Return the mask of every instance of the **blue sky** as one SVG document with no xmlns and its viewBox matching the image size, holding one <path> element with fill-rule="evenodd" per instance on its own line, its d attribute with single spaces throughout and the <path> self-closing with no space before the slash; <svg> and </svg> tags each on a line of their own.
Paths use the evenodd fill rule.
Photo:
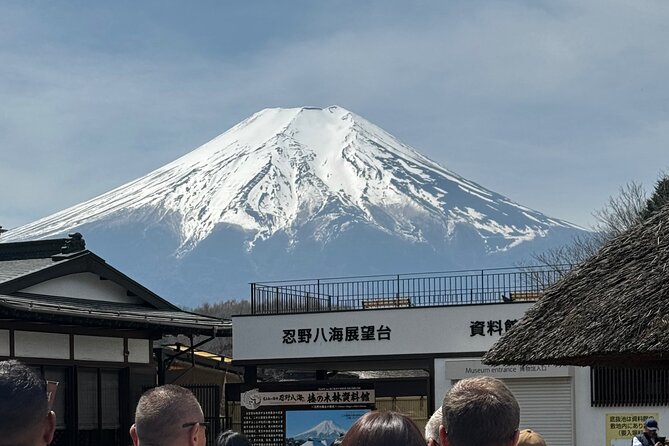
<svg viewBox="0 0 669 446">
<path fill-rule="evenodd" d="M 650 189 L 660 173 L 668 168 L 669 88 L 665 79 L 669 70 L 669 3 L 663 0 L 637 2 L 609 0 L 573 1 L 349 1 L 237 1 L 48 2 L 0 0 L 0 224 L 6 228 L 26 223 L 92 197 L 142 175 L 190 151 L 262 108 L 340 105 L 372 121 L 451 170 L 527 206 L 586 226 L 593 222 L 592 214 L 623 184 L 636 179 Z"/>
</svg>

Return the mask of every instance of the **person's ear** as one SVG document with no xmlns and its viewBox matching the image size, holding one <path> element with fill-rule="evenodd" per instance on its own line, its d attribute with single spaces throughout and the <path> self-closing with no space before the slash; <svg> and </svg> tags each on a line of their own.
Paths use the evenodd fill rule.
<svg viewBox="0 0 669 446">
<path fill-rule="evenodd" d="M 443 425 L 440 425 L 439 429 L 440 445 L 443 446 L 449 446 L 446 430 Z"/>
<path fill-rule="evenodd" d="M 517 429 L 514 434 L 511 441 L 509 442 L 508 446 L 516 446 L 519 440 L 519 435 L 520 431 Z"/>
<path fill-rule="evenodd" d="M 195 424 L 191 429 L 189 433 L 189 445 L 199 445 L 199 439 L 205 435 L 205 428 L 199 424 Z M 202 444 L 206 443 L 206 439 L 203 439 Z"/>
<path fill-rule="evenodd" d="M 55 412 L 49 411 L 46 417 L 46 420 L 42 437 L 42 441 L 48 446 L 52 441 L 55 433 L 56 425 L 56 417 Z"/>
<path fill-rule="evenodd" d="M 139 444 L 139 440 L 137 435 L 136 426 L 134 423 L 130 428 L 129 433 L 132 439 L 133 443 L 134 446 L 138 446 Z"/>
</svg>

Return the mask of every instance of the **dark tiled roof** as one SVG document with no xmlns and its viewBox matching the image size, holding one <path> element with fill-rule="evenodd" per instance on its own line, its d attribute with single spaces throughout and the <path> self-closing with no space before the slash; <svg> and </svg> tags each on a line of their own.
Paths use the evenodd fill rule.
<svg viewBox="0 0 669 446">
<path fill-rule="evenodd" d="M 207 316 L 178 310 L 158 309 L 147 306 L 63 297 L 26 294 L 18 295 L 0 295 L 0 313 L 15 312 L 40 316 L 46 320 L 52 320 L 56 321 L 72 318 L 84 318 L 88 320 L 96 320 L 103 325 L 119 327 L 159 329 L 164 333 L 180 334 L 186 331 L 200 334 L 227 333 L 231 332 L 231 322 Z"/>
<path fill-rule="evenodd" d="M 12 295 L 30 286 L 55 278 L 83 272 L 89 272 L 113 281 L 156 308 L 178 310 L 180 309 L 106 263 L 103 259 L 87 250 L 64 254 L 57 254 L 44 258 L 37 258 L 6 260 L 0 260 L 0 294 Z"/>
<path fill-rule="evenodd" d="M 0 261 L 0 283 L 6 282 L 44 269 L 54 265 L 54 261 L 49 257 L 47 258 L 28 259 L 20 260 L 12 260 Z"/>
<path fill-rule="evenodd" d="M 67 251 L 67 247 L 72 243 L 73 238 L 62 238 L 60 239 L 50 239 L 30 241 L 16 242 L 0 243 L 0 260 L 11 260 L 30 259 L 45 258 Z M 81 242 L 82 250 L 84 249 L 85 243 L 79 234 L 77 234 L 78 238 Z"/>
<path fill-rule="evenodd" d="M 0 315 L 13 318 L 55 323 L 124 328 L 155 330 L 162 334 L 196 334 L 231 336 L 231 323 L 220 319 L 183 311 L 109 265 L 104 260 L 87 250 L 80 234 L 72 234 L 69 239 L 62 239 L 9 243 L 0 243 Z M 32 294 L 21 292 L 29 286 L 56 278 L 82 272 L 90 272 L 115 282 L 126 289 L 129 295 L 138 297 L 143 303 L 139 304 L 110 302 L 104 301 Z"/>
</svg>

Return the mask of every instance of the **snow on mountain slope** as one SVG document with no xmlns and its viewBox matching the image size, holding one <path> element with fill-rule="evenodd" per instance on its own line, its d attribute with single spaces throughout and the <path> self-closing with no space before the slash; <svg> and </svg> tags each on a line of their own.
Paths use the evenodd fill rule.
<svg viewBox="0 0 669 446">
<path fill-rule="evenodd" d="M 346 430 L 337 425 L 333 420 L 324 420 L 306 431 L 294 436 L 295 439 L 333 439 L 337 438 L 341 434 L 345 434 Z"/>
<path fill-rule="evenodd" d="M 239 228 L 246 234 L 246 250 L 252 251 L 257 242 L 268 239 L 280 232 L 287 235 L 290 244 L 300 243 L 300 229 L 308 225 L 313 240 L 327 244 L 356 224 L 362 224 L 411 242 L 434 243 L 449 239 L 458 226 L 465 225 L 475 229 L 489 252 L 505 251 L 526 241 L 545 236 L 552 229 L 580 230 L 576 226 L 525 207 L 443 168 L 373 124 L 341 107 L 324 108 L 264 109 L 188 154 L 146 175 L 90 200 L 29 224 L 11 230 L 0 237 L 0 241 L 52 237 L 98 221 L 166 222 L 178 238 L 177 256 L 184 255 L 194 249 L 218 227 L 229 226 Z"/>
</svg>

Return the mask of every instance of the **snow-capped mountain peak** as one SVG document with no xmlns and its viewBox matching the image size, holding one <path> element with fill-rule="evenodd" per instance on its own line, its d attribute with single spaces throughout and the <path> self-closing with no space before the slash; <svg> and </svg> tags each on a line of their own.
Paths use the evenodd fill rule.
<svg viewBox="0 0 669 446">
<path fill-rule="evenodd" d="M 0 235 L 0 242 L 61 236 L 76 230 L 83 233 L 89 246 L 114 265 L 175 302 L 191 305 L 211 299 L 247 296 L 247 282 L 296 277 L 325 277 L 506 266 L 527 258 L 529 252 L 562 245 L 582 229 L 516 203 L 437 164 L 382 129 L 340 106 L 324 108 L 263 109 L 200 147 L 142 177 L 92 199 Z"/>
<path fill-rule="evenodd" d="M 246 250 L 252 250 L 255 244 L 281 233 L 293 245 L 302 241 L 307 227 L 310 238 L 325 245 L 358 223 L 415 243 L 442 243 L 452 237 L 458 226 L 470 226 L 483 239 L 489 252 L 504 251 L 526 241 L 545 236 L 551 228 L 580 229 L 566 222 L 547 217 L 447 170 L 370 122 L 339 106 L 322 109 L 313 107 L 262 110 L 188 154 L 140 178 L 90 200 L 37 221 L 12 230 L 0 237 L 4 241 L 60 235 L 77 227 L 105 221 L 124 221 L 167 222 L 179 239 L 178 255 L 185 255 L 220 227 L 234 227 L 246 233 Z"/>
<path fill-rule="evenodd" d="M 305 439 L 309 438 L 314 439 L 332 439 L 336 438 L 341 434 L 345 434 L 346 430 L 337 425 L 333 420 L 323 420 L 308 430 L 294 436 L 297 439 Z"/>
</svg>

